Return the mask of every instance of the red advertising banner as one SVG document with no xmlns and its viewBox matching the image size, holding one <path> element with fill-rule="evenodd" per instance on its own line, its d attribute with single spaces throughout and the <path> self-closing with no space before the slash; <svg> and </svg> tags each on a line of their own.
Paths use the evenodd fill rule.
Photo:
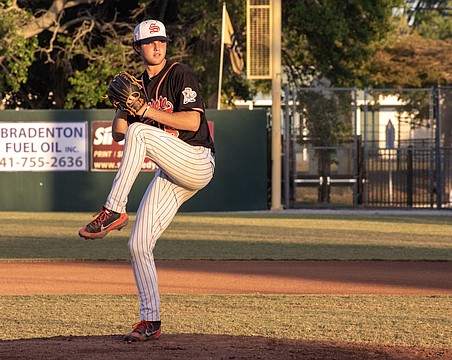
<svg viewBox="0 0 452 360">
<path fill-rule="evenodd" d="M 111 121 L 93 121 L 91 124 L 92 143 L 91 144 L 91 171 L 116 171 L 119 167 L 123 152 L 124 146 L 124 140 L 118 143 L 113 140 L 112 135 L 112 130 Z M 143 162 L 142 170 L 147 171 L 154 171 L 158 168 L 150 159 L 146 158 L 144 164 Z"/>
<path fill-rule="evenodd" d="M 91 124 L 91 171 L 116 171 L 119 167 L 123 152 L 124 146 L 124 140 L 118 143 L 113 140 L 112 135 L 112 130 L 111 121 L 93 121 Z M 158 168 L 157 165 L 148 158 L 146 158 L 141 171 L 154 171 Z M 214 132 L 214 123 L 209 120 L 208 125 L 213 139 Z"/>
</svg>

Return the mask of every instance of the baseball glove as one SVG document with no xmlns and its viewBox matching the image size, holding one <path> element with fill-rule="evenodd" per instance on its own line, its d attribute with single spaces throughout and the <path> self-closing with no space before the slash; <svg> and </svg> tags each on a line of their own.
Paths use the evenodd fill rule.
<svg viewBox="0 0 452 360">
<path fill-rule="evenodd" d="M 132 115 L 137 115 L 137 113 L 146 103 L 146 98 L 142 86 L 137 78 L 124 71 L 114 77 L 110 83 L 107 92 L 108 98 L 115 108 L 122 110 Z"/>
</svg>

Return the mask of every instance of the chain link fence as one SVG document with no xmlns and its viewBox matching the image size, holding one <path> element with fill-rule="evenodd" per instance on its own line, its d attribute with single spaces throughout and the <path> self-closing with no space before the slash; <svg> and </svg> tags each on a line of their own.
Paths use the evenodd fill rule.
<svg viewBox="0 0 452 360">
<path fill-rule="evenodd" d="M 445 208 L 452 206 L 452 87 L 439 87 L 428 89 L 371 89 L 359 90 L 355 88 L 290 89 L 287 85 L 285 92 L 284 127 L 284 201 L 287 208 L 313 205 L 336 206 L 398 207 Z"/>
</svg>

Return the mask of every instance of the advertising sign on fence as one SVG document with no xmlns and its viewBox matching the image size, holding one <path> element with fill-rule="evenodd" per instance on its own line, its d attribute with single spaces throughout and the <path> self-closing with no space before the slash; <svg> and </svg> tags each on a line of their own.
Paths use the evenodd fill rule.
<svg viewBox="0 0 452 360">
<path fill-rule="evenodd" d="M 113 140 L 111 121 L 94 121 L 91 123 L 92 145 L 92 149 L 91 154 L 92 158 L 91 165 L 91 170 L 96 171 L 116 171 L 118 168 L 122 157 L 124 146 L 124 140 L 118 143 Z M 157 169 L 157 166 L 150 159 L 146 158 L 142 166 L 142 170 L 153 171 Z"/>
<path fill-rule="evenodd" d="M 87 122 L 31 122 L 27 123 L 15 122 L 2 122 L 0 125 L 0 171 L 88 171 L 87 138 Z"/>
</svg>

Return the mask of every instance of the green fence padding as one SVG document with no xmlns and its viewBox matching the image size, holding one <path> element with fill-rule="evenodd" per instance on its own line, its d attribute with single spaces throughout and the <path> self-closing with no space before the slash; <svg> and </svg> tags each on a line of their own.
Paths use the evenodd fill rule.
<svg viewBox="0 0 452 360">
<path fill-rule="evenodd" d="M 216 170 L 214 178 L 208 186 L 182 206 L 181 211 L 193 212 L 208 211 L 230 211 L 263 210 L 268 209 L 268 155 L 267 132 L 267 114 L 265 110 L 207 110 L 208 120 L 213 122 L 216 148 Z M 49 172 L 28 171 L 6 172 L 0 171 L 0 211 L 97 211 L 101 208 L 110 189 L 115 172 L 75 171 L 61 171 Z M 47 122 L 110 121 L 113 117 L 113 110 L 26 110 L 18 111 L 6 110 L 0 112 L 0 130 L 3 122 Z M 135 212 L 145 190 L 153 177 L 153 172 L 141 172 L 133 186 L 126 209 L 130 212 Z M 89 139 L 91 139 L 90 126 L 88 126 Z M 12 140 L 0 138 L 1 142 Z M 0 152 L 0 159 L 6 155 Z"/>
</svg>

